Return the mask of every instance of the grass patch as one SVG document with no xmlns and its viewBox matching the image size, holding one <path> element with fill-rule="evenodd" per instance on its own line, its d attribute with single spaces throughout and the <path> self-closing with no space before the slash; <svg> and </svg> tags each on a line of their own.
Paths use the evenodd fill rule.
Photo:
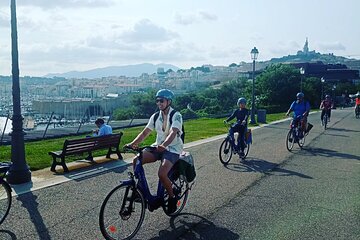
<svg viewBox="0 0 360 240">
<path fill-rule="evenodd" d="M 34 142 L 26 142 L 25 147 L 26 161 L 32 171 L 42 169 L 50 166 L 52 162 L 52 158 L 47 152 L 61 150 L 66 139 L 77 139 L 82 137 L 86 138 L 86 133 L 82 136 L 72 136 L 38 141 Z M 225 119 L 220 119 L 200 118 L 202 119 L 190 120 L 185 122 L 184 126 L 186 134 L 185 141 L 187 143 L 198 140 L 205 139 L 210 137 L 227 133 L 228 129 L 224 126 L 223 121 Z M 125 144 L 130 142 L 142 131 L 143 127 L 136 127 L 120 130 L 115 130 L 114 133 L 123 132 L 124 134 L 122 137 L 120 145 L 121 147 Z M 11 146 L 0 146 L 0 161 L 11 161 Z M 267 122 L 270 122 L 285 118 L 284 113 L 280 113 L 276 114 L 266 114 Z M 155 142 L 155 134 L 154 132 L 144 141 L 143 145 L 148 145 Z M 79 159 L 83 159 L 87 156 L 82 156 L 66 157 L 66 162 L 70 162 Z M 92 154 L 95 156 L 101 156 L 106 154 L 106 150 L 97 151 Z"/>
</svg>

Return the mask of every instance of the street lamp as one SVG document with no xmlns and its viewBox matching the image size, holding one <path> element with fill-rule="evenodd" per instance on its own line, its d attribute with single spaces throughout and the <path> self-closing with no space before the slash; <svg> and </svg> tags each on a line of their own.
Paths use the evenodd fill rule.
<svg viewBox="0 0 360 240">
<path fill-rule="evenodd" d="M 324 99 L 324 87 L 325 79 L 323 76 L 321 79 L 322 87 L 321 100 Z"/>
<path fill-rule="evenodd" d="M 255 117 L 255 83 L 255 60 L 257 59 L 259 52 L 257 48 L 255 46 L 251 51 L 251 58 L 253 61 L 253 67 L 252 84 L 252 101 L 251 114 L 251 118 L 250 123 L 252 124 L 256 124 Z"/>
<path fill-rule="evenodd" d="M 302 87 L 303 77 L 305 73 L 305 70 L 302 66 L 300 69 L 301 78 L 300 91 L 301 93 L 302 91 Z"/>
<path fill-rule="evenodd" d="M 336 85 L 334 84 L 332 88 L 333 94 L 333 101 L 335 102 L 336 99 L 335 95 Z"/>
<path fill-rule="evenodd" d="M 23 119 L 21 114 L 20 97 L 19 71 L 18 58 L 17 30 L 16 21 L 16 7 L 15 0 L 11 0 L 11 25 L 12 59 L 12 80 L 13 84 L 12 88 L 13 102 L 12 133 L 10 133 L 11 137 L 11 158 L 12 164 L 10 169 L 6 174 L 6 178 L 9 183 L 14 184 L 19 184 L 31 181 L 31 173 L 26 163 L 25 158 L 24 134 L 23 127 Z"/>
</svg>

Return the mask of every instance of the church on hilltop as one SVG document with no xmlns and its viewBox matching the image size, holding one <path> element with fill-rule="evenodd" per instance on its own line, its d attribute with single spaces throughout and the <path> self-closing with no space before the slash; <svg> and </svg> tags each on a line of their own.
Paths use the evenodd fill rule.
<svg viewBox="0 0 360 240">
<path fill-rule="evenodd" d="M 308 39 L 307 37 L 304 45 L 303 50 L 304 51 L 299 50 L 297 53 L 297 55 L 305 56 L 312 55 L 316 54 L 315 50 L 311 51 L 309 51 L 308 40 Z"/>
</svg>

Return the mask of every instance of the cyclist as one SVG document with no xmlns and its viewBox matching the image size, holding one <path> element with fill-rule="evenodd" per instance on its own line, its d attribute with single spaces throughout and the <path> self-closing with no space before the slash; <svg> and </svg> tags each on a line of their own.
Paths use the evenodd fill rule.
<svg viewBox="0 0 360 240">
<path fill-rule="evenodd" d="M 357 92 L 355 102 L 355 113 L 358 111 L 360 111 L 360 92 Z"/>
<path fill-rule="evenodd" d="M 330 95 L 326 95 L 324 100 L 322 101 L 320 105 L 320 109 L 322 109 L 321 116 L 321 123 L 323 126 L 323 118 L 325 114 L 326 112 L 328 116 L 328 122 L 330 122 L 331 110 L 331 109 L 333 106 L 333 104 L 331 100 Z"/>
<path fill-rule="evenodd" d="M 177 196 L 175 196 L 172 188 L 172 184 L 168 177 L 168 174 L 173 165 L 178 161 L 180 155 L 183 150 L 183 142 L 181 138 L 182 130 L 182 124 L 183 122 L 181 114 L 177 111 L 173 116 L 172 124 L 170 127 L 169 115 L 173 109 L 171 106 L 174 96 L 173 92 L 167 89 L 161 89 L 156 94 L 155 100 L 157 105 L 160 110 L 160 115 L 155 119 L 156 112 L 151 116 L 146 126 L 143 130 L 132 142 L 128 144 L 130 147 L 137 148 L 139 143 L 149 136 L 149 135 L 154 129 L 157 133 L 156 142 L 152 145 L 157 147 L 155 151 L 152 151 L 145 149 L 143 153 L 143 164 L 151 163 L 161 159 L 162 162 L 158 171 L 158 175 L 161 182 L 169 195 L 168 212 L 172 213 L 176 211 Z M 133 166 L 135 167 L 136 157 L 133 162 Z"/>
<path fill-rule="evenodd" d="M 311 131 L 310 130 L 313 126 L 309 123 L 307 127 L 307 117 L 309 113 L 310 109 L 310 105 L 309 102 L 304 100 L 304 93 L 300 92 L 296 94 L 297 100 L 292 103 L 285 116 L 289 116 L 290 112 L 294 111 L 293 119 L 291 123 L 291 125 L 293 124 L 297 124 L 298 123 L 293 121 L 301 121 L 301 127 L 302 131 L 307 132 Z"/>
<path fill-rule="evenodd" d="M 234 144 L 235 143 L 234 134 L 236 131 L 239 134 L 237 140 L 237 146 L 233 146 L 236 152 L 240 151 L 239 155 L 241 156 L 239 157 L 244 157 L 245 141 L 244 143 L 246 128 L 247 130 L 247 123 L 249 114 L 249 110 L 246 107 L 246 99 L 242 97 L 238 99 L 237 104 L 240 108 L 233 111 L 233 113 L 223 122 L 226 123 L 231 120 L 235 118 L 236 118 L 236 123 L 234 123 L 231 127 L 229 131 L 231 139 L 232 139 L 232 144 Z M 240 150 L 239 148 L 240 145 Z"/>
</svg>

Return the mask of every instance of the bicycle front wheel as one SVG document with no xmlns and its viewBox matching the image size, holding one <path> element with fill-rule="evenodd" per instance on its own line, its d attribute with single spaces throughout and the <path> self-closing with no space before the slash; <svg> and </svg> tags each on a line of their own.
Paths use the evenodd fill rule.
<svg viewBox="0 0 360 240">
<path fill-rule="evenodd" d="M 231 159 L 232 155 L 232 151 L 231 144 L 228 138 L 227 138 L 221 143 L 219 151 L 219 158 L 222 164 L 227 165 Z"/>
<path fill-rule="evenodd" d="M 304 148 L 303 147 L 305 143 L 305 138 L 306 136 L 304 132 L 303 131 L 303 136 L 300 140 L 299 138 L 298 141 L 297 141 L 300 148 Z"/>
<path fill-rule="evenodd" d="M 294 133 L 293 129 L 290 129 L 287 135 L 286 140 L 286 146 L 288 151 L 291 151 L 293 148 L 295 141 L 295 137 L 293 133 Z"/>
<path fill-rule="evenodd" d="M 6 182 L 2 179 L 0 179 L 0 225 L 4 221 L 8 214 L 10 209 L 12 200 L 11 193 L 11 189 L 8 183 Z"/>
<path fill-rule="evenodd" d="M 121 184 L 113 189 L 106 197 L 102 205 L 100 210 L 99 221 L 101 231 L 106 240 L 118 240 L 120 239 L 125 240 L 133 238 L 140 228 L 145 216 L 145 201 L 143 196 L 141 192 L 136 187 L 127 185 L 123 185 Z"/>
<path fill-rule="evenodd" d="M 325 129 L 326 131 L 327 127 L 328 119 L 327 114 L 325 114 L 323 120 L 324 131 Z"/>
</svg>

